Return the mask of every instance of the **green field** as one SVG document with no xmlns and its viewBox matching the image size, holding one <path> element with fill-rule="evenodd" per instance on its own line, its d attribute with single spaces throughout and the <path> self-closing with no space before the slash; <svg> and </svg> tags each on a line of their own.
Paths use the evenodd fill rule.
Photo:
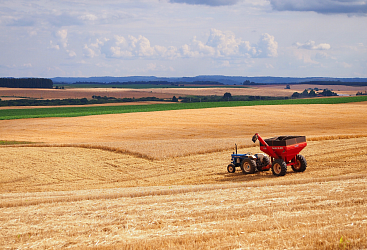
<svg viewBox="0 0 367 250">
<path fill-rule="evenodd" d="M 182 103 L 155 104 L 149 105 L 135 105 L 113 106 L 103 106 L 81 107 L 68 107 L 46 108 L 22 109 L 6 109 L 0 110 L 0 120 L 22 119 L 31 118 L 60 117 L 73 117 L 95 115 L 127 113 L 140 112 L 148 112 L 172 110 L 193 109 L 213 108 L 220 107 L 254 106 L 259 105 L 279 105 L 302 104 L 335 104 L 355 102 L 362 102 L 367 101 L 367 96 L 356 96 L 354 97 L 317 98 L 309 99 L 298 99 L 255 101 L 242 101 L 216 102 Z"/>
<path fill-rule="evenodd" d="M 0 145 L 10 145 L 25 144 L 32 144 L 33 142 L 16 141 L 8 141 L 0 140 Z"/>
</svg>

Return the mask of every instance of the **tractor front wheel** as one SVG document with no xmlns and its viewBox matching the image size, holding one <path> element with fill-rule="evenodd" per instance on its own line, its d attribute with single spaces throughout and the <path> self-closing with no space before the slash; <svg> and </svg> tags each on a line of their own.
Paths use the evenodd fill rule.
<svg viewBox="0 0 367 250">
<path fill-rule="evenodd" d="M 256 169 L 256 162 L 254 160 L 248 159 L 244 159 L 241 164 L 241 169 L 244 174 L 251 174 L 255 173 Z"/>
<path fill-rule="evenodd" d="M 285 175 L 287 170 L 287 166 L 286 162 L 282 159 L 276 159 L 273 161 L 272 168 L 273 175 L 278 176 L 283 176 Z"/>
<path fill-rule="evenodd" d="M 227 171 L 230 173 L 235 173 L 235 165 L 231 164 L 230 163 L 227 167 Z"/>
<path fill-rule="evenodd" d="M 304 172 L 306 170 L 307 164 L 305 157 L 301 155 L 297 155 L 296 157 L 296 161 L 294 165 L 292 165 L 292 168 L 294 172 Z"/>
</svg>

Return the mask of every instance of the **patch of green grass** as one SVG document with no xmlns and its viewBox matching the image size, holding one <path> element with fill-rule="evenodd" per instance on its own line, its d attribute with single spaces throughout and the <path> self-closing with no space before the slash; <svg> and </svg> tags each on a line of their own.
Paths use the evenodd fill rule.
<svg viewBox="0 0 367 250">
<path fill-rule="evenodd" d="M 193 109 L 213 108 L 220 107 L 254 106 L 261 105 L 286 105 L 309 104 L 335 104 L 367 101 L 367 96 L 357 96 L 353 97 L 346 97 L 324 98 L 302 99 L 271 100 L 247 101 L 211 102 L 187 103 L 151 104 L 153 105 L 136 105 L 114 106 L 103 106 L 81 107 L 69 107 L 47 108 L 21 109 L 6 109 L 0 110 L 0 120 L 35 118 L 56 117 L 73 117 L 108 114 L 128 113 L 139 112 L 148 112 L 172 110 Z"/>
</svg>

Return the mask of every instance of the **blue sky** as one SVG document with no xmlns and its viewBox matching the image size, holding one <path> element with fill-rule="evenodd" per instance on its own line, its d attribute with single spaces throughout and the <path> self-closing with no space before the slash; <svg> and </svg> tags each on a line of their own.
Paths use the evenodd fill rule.
<svg viewBox="0 0 367 250">
<path fill-rule="evenodd" d="M 117 76 L 150 75 L 172 77 L 204 75 L 265 76 L 286 76 L 297 77 L 316 76 L 339 77 L 367 77 L 367 0 L 361 0 L 175 0 L 0 0 L 0 77 Z"/>
</svg>

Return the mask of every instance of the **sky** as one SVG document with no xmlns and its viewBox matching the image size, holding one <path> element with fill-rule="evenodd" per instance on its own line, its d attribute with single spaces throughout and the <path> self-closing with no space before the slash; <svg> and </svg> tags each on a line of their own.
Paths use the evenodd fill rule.
<svg viewBox="0 0 367 250">
<path fill-rule="evenodd" d="M 0 77 L 79 77 L 106 76 L 146 76 L 177 77 L 205 75 L 305 77 L 367 77 L 367 0 L 102 0 L 0 0 Z"/>
</svg>

